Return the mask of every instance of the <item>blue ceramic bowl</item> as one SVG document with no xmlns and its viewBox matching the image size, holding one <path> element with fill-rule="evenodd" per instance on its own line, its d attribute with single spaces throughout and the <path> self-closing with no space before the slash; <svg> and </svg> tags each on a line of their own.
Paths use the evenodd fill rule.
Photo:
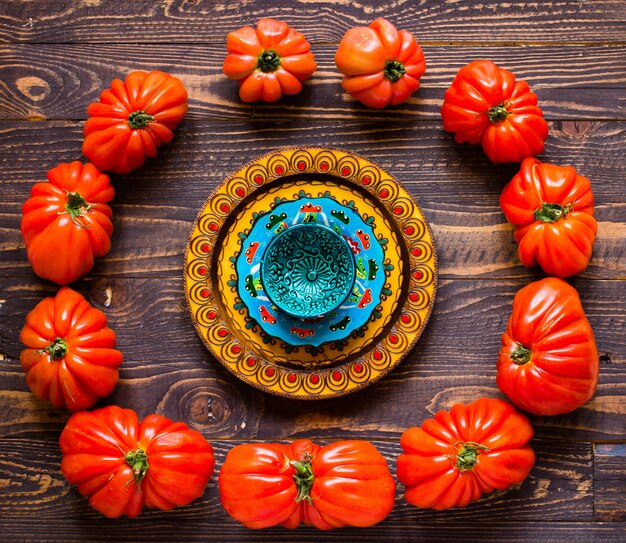
<svg viewBox="0 0 626 543">
<path fill-rule="evenodd" d="M 330 228 L 316 223 L 293 225 L 282 231 L 272 239 L 264 253 L 261 261 L 260 276 L 262 286 L 271 302 L 282 311 L 294 317 L 306 319 L 321 317 L 335 310 L 344 303 L 354 287 L 356 275 L 356 265 L 352 249 L 346 240 Z"/>
</svg>

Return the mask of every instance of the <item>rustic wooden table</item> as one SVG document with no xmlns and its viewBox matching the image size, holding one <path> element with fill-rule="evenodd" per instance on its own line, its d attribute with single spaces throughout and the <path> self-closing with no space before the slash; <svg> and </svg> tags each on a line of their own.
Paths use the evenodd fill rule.
<svg viewBox="0 0 626 543">
<path fill-rule="evenodd" d="M 132 541 L 391 541 L 624 542 L 626 522 L 626 376 L 625 305 L 626 5 L 625 1 L 487 2 L 425 0 L 421 2 L 244 1 L 144 0 L 2 1 L 0 5 L 0 482 L 0 540 L 77 542 Z M 573 165 L 593 181 L 599 230 L 590 267 L 570 282 L 578 289 L 601 351 L 600 383 L 594 400 L 568 416 L 533 418 L 537 464 L 521 488 L 494 494 L 466 508 L 445 512 L 419 511 L 404 503 L 400 486 L 392 516 L 372 529 L 317 532 L 311 529 L 248 531 L 229 518 L 220 505 L 215 475 L 201 500 L 173 512 L 146 511 L 139 519 L 110 521 L 95 513 L 61 475 L 58 436 L 68 416 L 32 398 L 20 370 L 18 334 L 27 311 L 57 287 L 32 275 L 19 231 L 20 209 L 32 186 L 58 163 L 80 159 L 85 108 L 112 79 L 135 69 L 163 69 L 180 77 L 190 92 L 190 109 L 173 142 L 141 170 L 115 179 L 113 251 L 74 287 L 106 313 L 125 357 L 119 385 L 111 397 L 100 403 L 132 407 L 142 416 L 155 412 L 183 421 L 202 432 L 216 448 L 218 468 L 228 450 L 240 442 L 304 437 L 327 441 L 350 437 L 373 440 L 394 467 L 401 432 L 451 404 L 499 394 L 495 384 L 495 359 L 515 291 L 542 274 L 519 266 L 511 229 L 497 204 L 500 192 L 517 167 L 490 165 L 479 148 L 458 145 L 443 131 L 438 111 L 445 89 L 461 66 L 478 58 L 490 58 L 530 82 L 551 125 L 544 161 Z M 422 339 L 397 369 L 374 386 L 344 398 L 316 403 L 289 401 L 264 394 L 238 381 L 211 357 L 198 339 L 186 310 L 181 278 L 184 243 L 202 201 L 229 172 L 264 152 L 288 145 L 333 145 L 362 154 L 394 173 L 419 200 L 435 234 L 440 265 L 440 285 L 434 313 Z M 377 112 L 355 103 L 342 92 L 332 58 L 340 38 L 349 27 L 369 22 L 379 15 L 415 33 L 424 48 L 428 67 L 420 89 L 406 105 Z M 226 33 L 265 16 L 284 19 L 309 37 L 320 67 L 301 95 L 270 105 L 240 103 L 236 85 L 220 74 Z"/>
</svg>

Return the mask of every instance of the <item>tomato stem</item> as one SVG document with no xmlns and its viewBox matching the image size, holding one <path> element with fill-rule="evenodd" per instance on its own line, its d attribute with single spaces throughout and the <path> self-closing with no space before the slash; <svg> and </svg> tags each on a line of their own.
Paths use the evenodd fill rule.
<svg viewBox="0 0 626 543">
<path fill-rule="evenodd" d="M 518 365 L 523 365 L 529 362 L 532 356 L 532 351 L 524 346 L 520 343 L 518 343 L 516 349 L 510 354 L 510 358 Z"/>
<path fill-rule="evenodd" d="M 491 107 L 487 112 L 488 117 L 490 121 L 494 124 L 498 124 L 500 122 L 504 120 L 508 117 L 509 113 L 505 107 L 504 101 L 498 105 Z"/>
<path fill-rule="evenodd" d="M 79 221 L 78 219 L 91 210 L 93 206 L 91 204 L 87 204 L 86 200 L 77 192 L 69 192 L 67 195 L 67 200 L 65 208 L 67 213 L 69 214 L 73 222 L 79 227 L 88 229 L 89 225 Z"/>
<path fill-rule="evenodd" d="M 289 463 L 294 467 L 295 472 L 293 477 L 298 490 L 298 493 L 296 497 L 296 502 L 300 502 L 304 500 L 311 502 L 312 500 L 310 494 L 315 478 L 312 468 L 311 462 L 312 458 L 308 455 L 306 455 L 303 461 L 299 461 L 293 460 Z"/>
<path fill-rule="evenodd" d="M 450 457 L 456 468 L 463 472 L 471 470 L 479 461 L 478 457 L 481 452 L 488 452 L 489 450 L 486 446 L 473 442 L 460 442 L 455 443 L 456 455 L 451 455 Z"/>
<path fill-rule="evenodd" d="M 132 470 L 134 479 L 138 486 L 147 473 L 149 468 L 148 457 L 147 453 L 141 448 L 139 448 L 134 451 L 130 451 L 124 455 L 125 460 Z"/>
<path fill-rule="evenodd" d="M 534 212 L 534 216 L 535 220 L 551 223 L 555 222 L 560 219 L 565 218 L 567 214 L 573 210 L 573 203 L 570 203 L 564 206 L 554 203 L 547 203 L 543 202 L 541 208 L 536 209 Z"/>
<path fill-rule="evenodd" d="M 279 55 L 275 52 L 270 50 L 265 50 L 258 58 L 257 67 L 264 73 L 276 71 L 280 66 L 280 59 Z"/>
<path fill-rule="evenodd" d="M 406 70 L 404 65 L 398 61 L 395 60 L 391 61 L 391 60 L 386 62 L 384 70 L 384 76 L 392 82 L 398 81 L 401 77 L 405 75 Z"/>
<path fill-rule="evenodd" d="M 154 117 L 148 113 L 142 110 L 138 110 L 131 113 L 128 118 L 127 121 L 131 129 L 142 129 L 146 127 L 149 123 L 155 121 Z"/>
<path fill-rule="evenodd" d="M 46 352 L 49 354 L 50 358 L 55 360 L 62 359 L 66 355 L 68 347 L 67 343 L 63 338 L 57 337 L 49 346 L 39 351 L 41 353 Z"/>
</svg>

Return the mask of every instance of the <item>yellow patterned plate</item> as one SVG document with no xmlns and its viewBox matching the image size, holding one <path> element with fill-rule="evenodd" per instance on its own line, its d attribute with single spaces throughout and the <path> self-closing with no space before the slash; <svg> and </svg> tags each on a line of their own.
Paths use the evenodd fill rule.
<svg viewBox="0 0 626 543">
<path fill-rule="evenodd" d="M 185 256 L 185 292 L 193 323 L 204 344 L 224 366 L 242 380 L 269 393 L 301 399 L 320 399 L 348 394 L 375 382 L 395 367 L 413 346 L 423 331 L 432 310 L 436 291 L 437 264 L 432 235 L 420 208 L 402 186 L 385 171 L 363 158 L 341 150 L 322 148 L 291 148 L 270 153 L 245 166 L 221 184 L 201 209 L 191 231 Z M 294 346 L 267 335 L 248 311 L 237 288 L 236 262 L 252 225 L 258 217 L 283 202 L 295 200 L 304 196 L 308 198 L 327 197 L 352 208 L 371 225 L 376 238 L 385 244 L 385 292 L 367 324 L 355 331 L 343 341 L 319 346 Z"/>
</svg>

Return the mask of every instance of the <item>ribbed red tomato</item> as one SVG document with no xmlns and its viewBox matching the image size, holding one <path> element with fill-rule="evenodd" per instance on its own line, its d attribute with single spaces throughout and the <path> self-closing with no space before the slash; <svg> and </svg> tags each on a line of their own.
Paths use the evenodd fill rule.
<svg viewBox="0 0 626 543">
<path fill-rule="evenodd" d="M 100 398 L 110 395 L 118 381 L 118 369 L 123 359 L 122 353 L 114 348 L 116 343 L 115 333 L 108 327 L 106 318 L 103 312 L 92 307 L 82 295 L 67 287 L 62 287 L 55 297 L 44 298 L 26 317 L 26 322 L 20 333 L 20 340 L 27 348 L 22 351 L 20 357 L 22 369 L 26 374 L 26 383 L 37 398 L 50 402 L 54 408 L 66 408 L 72 412 L 92 407 Z"/>
<path fill-rule="evenodd" d="M 245 26 L 227 35 L 227 48 L 228 54 L 223 63 L 223 72 L 229 78 L 238 81 L 240 86 L 240 98 L 245 102 L 252 102 L 262 100 L 266 102 L 273 102 L 285 95 L 294 95 L 302 91 L 302 83 L 312 75 L 317 66 L 309 43 L 303 34 L 290 27 L 284 22 L 271 19 L 259 19 L 256 28 Z"/>
<path fill-rule="evenodd" d="M 111 249 L 110 239 L 113 230 L 111 209 L 106 203 L 114 197 L 114 190 L 107 175 L 103 174 L 92 163 L 83 164 L 77 161 L 67 164 L 63 162 L 48 172 L 48 182 L 38 183 L 31 188 L 31 197 L 24 203 L 22 211 L 21 231 L 26 247 L 28 258 L 35 273 L 39 276 L 62 285 L 75 281 L 94 267 L 94 258 L 106 255 Z"/>
<path fill-rule="evenodd" d="M 598 379 L 599 357 L 593 331 L 585 315 L 577 290 L 561 279 L 551 277 L 532 283 L 519 290 L 514 299 L 507 330 L 502 334 L 502 344 L 497 365 L 497 385 L 521 409 L 539 415 L 555 415 L 571 412 L 589 400 L 594 394 Z"/>
<path fill-rule="evenodd" d="M 533 436 L 533 430 L 527 418 L 516 410 L 512 405 L 502 400 L 482 398 L 468 405 L 455 404 L 450 411 L 439 411 L 433 419 L 428 419 L 419 427 L 410 428 L 402 434 L 401 443 L 403 451 L 397 462 L 397 477 L 406 487 L 406 500 L 417 507 L 441 510 L 456 507 L 463 507 L 496 489 L 505 489 L 524 480 L 528 475 L 534 463 L 535 455 L 528 443 Z"/>
<path fill-rule="evenodd" d="M 167 73 L 159 71 L 144 72 L 137 71 L 129 73 L 124 82 L 118 79 L 113 80 L 110 88 L 103 91 L 98 102 L 91 103 L 86 110 L 89 116 L 84 128 L 83 154 L 101 170 L 114 172 L 120 174 L 126 174 L 144 164 L 146 157 L 156 157 L 158 148 L 164 143 L 169 143 L 174 137 L 173 131 L 183 119 L 188 107 L 188 95 L 183 83 L 177 78 Z"/>
<path fill-rule="evenodd" d="M 219 481 L 221 501 L 227 512 L 234 518 L 249 528 L 264 528 L 280 524 L 288 528 L 294 528 L 303 523 L 325 530 L 347 526 L 367 527 L 382 521 L 391 511 L 394 505 L 395 483 L 390 474 L 386 461 L 370 442 L 352 440 L 341 441 L 322 447 L 307 440 L 298 440 L 289 445 L 256 443 L 236 446 L 228 454 L 220 472 Z"/>
<path fill-rule="evenodd" d="M 446 91 L 441 111 L 445 130 L 454 132 L 456 143 L 481 144 L 489 159 L 494 163 L 509 162 L 521 162 L 524 158 L 542 153 L 548 133 L 548 127 L 541 110 L 537 105 L 537 96 L 531 91 L 527 82 L 517 79 L 512 72 L 499 67 L 490 60 L 478 60 L 464 66 L 457 74 L 450 88 Z"/>
<path fill-rule="evenodd" d="M 190 429 L 183 422 L 174 422 L 162 416 L 154 414 L 147 416 L 141 423 L 133 410 L 110 406 L 90 412 L 79 412 L 70 417 L 60 437 L 60 445 L 63 456 L 61 470 L 70 484 L 77 485 L 80 493 L 89 497 L 89 503 L 96 510 L 111 518 L 123 516 L 134 517 L 139 515 L 144 506 L 166 510 L 189 503 L 201 496 L 214 470 L 214 456 L 212 447 L 199 432 Z"/>
<path fill-rule="evenodd" d="M 406 101 L 420 86 L 419 78 L 425 73 L 426 65 L 422 49 L 411 33 L 406 30 L 398 31 L 394 25 L 384 18 L 378 18 L 367 27 L 356 27 L 348 30 L 342 39 L 335 55 L 335 62 L 339 70 L 344 76 L 342 83 L 343 88 L 355 98 L 370 107 L 380 108 L 390 105 L 397 105 Z"/>
<path fill-rule="evenodd" d="M 589 263 L 597 230 L 597 223 L 594 217 L 594 198 L 589 179 L 576 173 L 573 167 L 563 167 L 541 162 L 534 158 L 527 158 L 523 162 L 520 170 L 503 190 L 500 200 L 501 207 L 508 221 L 515 225 L 515 238 L 519 245 L 518 254 L 523 265 L 529 267 L 539 264 L 547 274 L 563 278 L 583 271 Z"/>
</svg>

